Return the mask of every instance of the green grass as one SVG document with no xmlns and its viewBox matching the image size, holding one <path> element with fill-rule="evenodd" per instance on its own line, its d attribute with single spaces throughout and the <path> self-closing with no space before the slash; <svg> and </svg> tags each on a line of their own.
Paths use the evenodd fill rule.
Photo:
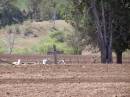
<svg viewBox="0 0 130 97">
<path fill-rule="evenodd" d="M 3 43 L 1 39 L 0 41 L 0 54 L 5 52 L 6 50 L 6 48 L 5 48 Z"/>
<path fill-rule="evenodd" d="M 66 55 L 67 54 L 73 53 L 73 49 L 72 48 L 68 46 L 66 42 L 60 42 L 56 40 L 58 39 L 52 38 L 48 35 L 48 36 L 44 38 L 36 45 L 32 47 L 32 49 L 35 53 L 36 52 L 40 53 L 45 54 L 49 51 L 52 51 L 53 49 L 53 45 L 56 45 L 57 50 L 63 51 Z"/>
<path fill-rule="evenodd" d="M 13 53 L 16 54 L 32 54 L 34 52 L 29 48 L 22 48 L 20 49 L 14 48 Z"/>
</svg>

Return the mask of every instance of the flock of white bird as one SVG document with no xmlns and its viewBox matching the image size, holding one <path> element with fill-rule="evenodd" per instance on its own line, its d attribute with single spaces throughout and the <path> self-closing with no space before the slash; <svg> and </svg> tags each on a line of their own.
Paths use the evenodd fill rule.
<svg viewBox="0 0 130 97">
<path fill-rule="evenodd" d="M 48 64 L 49 60 L 46 58 L 42 60 L 42 64 L 44 65 Z M 20 65 L 21 63 L 21 58 L 20 60 L 19 58 L 17 62 L 12 62 L 13 65 Z M 61 64 L 66 64 L 64 60 L 60 60 L 56 63 Z"/>
</svg>

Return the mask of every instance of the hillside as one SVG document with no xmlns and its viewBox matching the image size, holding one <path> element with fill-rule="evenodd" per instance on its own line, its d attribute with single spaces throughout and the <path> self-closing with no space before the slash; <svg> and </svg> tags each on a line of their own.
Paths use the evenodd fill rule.
<svg viewBox="0 0 130 97">
<path fill-rule="evenodd" d="M 39 44 L 42 39 L 43 41 L 43 39 L 48 37 L 49 33 L 53 32 L 54 30 L 57 31 L 65 33 L 69 33 L 72 32 L 72 27 L 63 20 L 58 20 L 55 22 L 55 26 L 53 29 L 53 23 L 49 22 L 51 21 L 35 22 L 26 21 L 21 25 L 13 25 L 19 30 L 16 33 L 15 38 L 16 36 L 14 46 L 15 50 L 14 53 L 22 52 L 19 50 L 29 50 L 33 48 L 31 47 L 35 47 L 34 46 Z M 6 36 L 10 36 L 8 35 L 7 35 L 8 27 L 4 28 L 6 29 L 1 29 L 0 33 L 1 45 L 3 46 L 4 43 L 4 48 L 8 49 L 7 48 L 7 45 L 6 45 L 9 41 Z M 13 26 L 12 27 L 13 29 Z"/>
</svg>

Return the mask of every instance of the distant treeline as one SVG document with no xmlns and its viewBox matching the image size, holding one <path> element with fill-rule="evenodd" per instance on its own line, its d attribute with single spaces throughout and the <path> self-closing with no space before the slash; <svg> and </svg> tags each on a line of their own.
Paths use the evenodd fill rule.
<svg viewBox="0 0 130 97">
<path fill-rule="evenodd" d="M 37 21 L 50 20 L 55 21 L 53 20 L 64 19 L 65 9 L 65 5 L 66 7 L 67 3 L 62 0 L 60 2 L 62 1 L 64 2 L 60 3 L 59 4 L 59 0 L 27 0 L 26 2 L 19 0 L 1 0 L 0 3 L 0 26 L 10 25 L 16 23 L 20 23 L 26 19 L 29 19 Z M 24 5 L 24 7 L 19 7 L 20 4 Z"/>
</svg>

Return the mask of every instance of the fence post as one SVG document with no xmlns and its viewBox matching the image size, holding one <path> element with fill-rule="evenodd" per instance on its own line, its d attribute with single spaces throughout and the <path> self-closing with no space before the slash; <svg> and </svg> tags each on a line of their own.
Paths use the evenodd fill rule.
<svg viewBox="0 0 130 97">
<path fill-rule="evenodd" d="M 53 45 L 54 52 L 53 56 L 54 54 L 54 64 L 57 64 L 57 54 L 56 45 Z"/>
</svg>

